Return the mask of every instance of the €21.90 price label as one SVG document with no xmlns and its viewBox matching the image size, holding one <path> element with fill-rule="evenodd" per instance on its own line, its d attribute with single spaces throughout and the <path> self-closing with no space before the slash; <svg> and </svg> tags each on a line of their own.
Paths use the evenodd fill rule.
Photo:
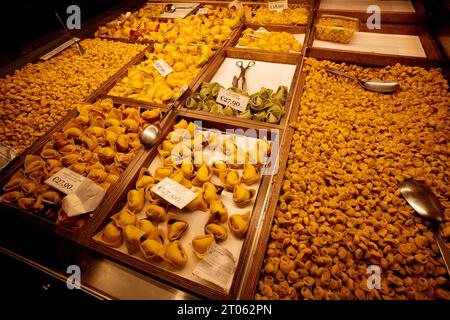
<svg viewBox="0 0 450 320">
<path fill-rule="evenodd" d="M 288 8 L 288 1 L 286 0 L 282 1 L 279 1 L 269 2 L 268 7 L 270 12 L 271 11 L 282 11 Z"/>
<path fill-rule="evenodd" d="M 173 70 L 167 63 L 167 62 L 161 59 L 161 60 L 156 61 L 153 65 L 162 76 L 165 77 L 170 74 Z"/>
<path fill-rule="evenodd" d="M 232 91 L 221 88 L 218 95 L 216 99 L 216 102 L 226 106 L 230 106 L 234 109 L 239 110 L 237 111 L 243 112 L 245 111 L 249 101 L 249 97 L 242 95 Z"/>
</svg>

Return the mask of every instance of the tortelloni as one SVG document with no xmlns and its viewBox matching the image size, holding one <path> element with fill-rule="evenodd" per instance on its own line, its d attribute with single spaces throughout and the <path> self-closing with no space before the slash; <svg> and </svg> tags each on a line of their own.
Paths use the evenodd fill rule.
<svg viewBox="0 0 450 320">
<path fill-rule="evenodd" d="M 110 222 L 93 237 L 96 242 L 115 248 L 121 252 L 174 272 L 185 267 L 189 273 L 196 263 L 189 264 L 187 250 L 191 250 L 198 259 L 203 259 L 214 244 L 228 248 L 234 246 L 236 242 L 242 242 L 246 236 L 249 226 L 252 204 L 257 191 L 246 186 L 256 187 L 261 179 L 260 166 L 250 163 L 246 154 L 242 149 L 242 163 L 229 163 L 222 160 L 222 156 L 232 156 L 240 150 L 238 136 L 215 131 L 199 130 L 194 123 L 181 119 L 156 147 L 156 157 L 151 163 L 137 171 L 132 181 L 136 181 L 133 189 L 127 188 L 121 196 L 123 207 L 109 216 Z M 177 207 L 158 193 L 153 187 L 167 178 L 196 194 L 195 198 L 181 209 Z M 266 154 L 270 153 L 270 143 L 258 139 L 251 148 L 259 149 Z M 13 190 L 20 184 L 23 175 L 18 174 L 7 187 Z M 30 171 L 43 165 L 30 158 Z M 216 153 L 213 160 L 201 155 L 208 152 Z M 22 197 L 23 189 L 17 194 L 12 194 L 11 198 Z M 244 212 L 228 216 L 229 211 L 236 210 Z M 116 117 L 109 117 L 108 121 L 113 124 Z M 126 146 L 126 138 L 120 145 Z M 110 238 L 102 239 L 111 233 Z M 96 160 L 95 167 L 100 168 Z M 117 135 L 124 134 L 118 130 Z M 208 218 L 204 217 L 207 211 Z"/>
<path fill-rule="evenodd" d="M 417 215 L 401 196 L 397 184 L 408 179 L 415 179 L 429 186 L 437 194 L 444 209 L 444 217 L 440 235 L 448 237 L 447 229 L 450 225 L 450 189 L 448 185 L 448 125 L 450 117 L 448 85 L 439 70 L 397 65 L 376 69 L 305 58 L 304 69 L 306 76 L 298 117 L 291 125 L 294 130 L 280 192 L 255 298 L 262 299 L 449 299 L 448 275 L 434 238 L 431 224 Z M 323 69 L 327 66 L 336 68 L 362 79 L 395 80 L 400 84 L 400 90 L 390 95 L 366 91 L 355 83 L 328 73 Z M 376 284 L 376 270 L 380 271 L 379 289 L 370 289 Z M 232 214 L 229 218 L 230 230 L 233 234 L 232 222 L 235 218 Z"/>
<path fill-rule="evenodd" d="M 181 241 L 177 240 L 166 245 L 165 250 L 165 259 L 173 266 L 177 268 L 181 268 L 185 266 L 188 260 L 188 257 L 186 252 L 183 247 Z"/>
<path fill-rule="evenodd" d="M 79 229 L 87 220 L 89 216 L 85 215 L 69 217 L 60 206 L 63 194 L 51 188 L 44 181 L 65 167 L 92 180 L 106 190 L 119 180 L 121 174 L 142 148 L 139 138 L 138 131 L 150 123 L 157 123 L 162 115 L 159 109 L 151 110 L 151 118 L 148 113 L 146 118 L 141 117 L 140 109 L 132 107 L 121 106 L 115 107 L 111 99 L 104 99 L 91 103 L 81 103 L 73 105 L 78 113 L 75 117 L 68 121 L 61 130 L 53 133 L 37 155 L 26 155 L 22 169 L 17 172 L 3 188 L 6 193 L 1 197 L 2 201 L 15 206 L 24 211 L 41 215 L 50 221 L 70 229 Z M 152 184 L 154 179 L 145 175 L 140 182 L 138 189 L 130 191 L 128 199 L 129 210 L 137 211 L 142 208 L 144 201 L 142 188 Z M 21 191 L 25 194 L 11 193 L 13 191 Z"/>
<path fill-rule="evenodd" d="M 232 234 L 239 238 L 244 238 L 247 232 L 249 224 L 250 213 L 249 211 L 241 215 L 237 214 L 234 214 L 229 217 L 229 227 Z"/>
<path fill-rule="evenodd" d="M 191 242 L 194 253 L 195 254 L 197 258 L 202 259 L 211 246 L 214 242 L 214 236 L 211 234 L 204 234 L 206 235 L 202 235 L 194 237 Z"/>
</svg>

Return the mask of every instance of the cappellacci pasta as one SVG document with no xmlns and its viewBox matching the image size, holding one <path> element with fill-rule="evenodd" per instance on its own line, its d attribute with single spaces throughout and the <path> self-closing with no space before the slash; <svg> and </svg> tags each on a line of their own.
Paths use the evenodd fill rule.
<svg viewBox="0 0 450 320">
<path fill-rule="evenodd" d="M 278 204 L 255 299 L 450 299 L 448 274 L 434 239 L 430 223 L 417 215 L 401 196 L 397 186 L 399 182 L 412 178 L 430 186 L 437 195 L 445 211 L 440 233 L 449 240 L 450 204 L 448 134 L 450 96 L 447 83 L 438 69 L 427 69 L 397 65 L 380 69 L 341 64 L 307 58 L 304 67 L 306 78 L 298 119 L 290 125 L 295 129 Z M 391 95 L 366 91 L 352 81 L 326 73 L 325 66 L 337 68 L 363 79 L 396 80 L 402 89 Z M 381 273 L 380 290 L 369 288 L 367 268 L 372 265 L 379 266 Z"/>
</svg>

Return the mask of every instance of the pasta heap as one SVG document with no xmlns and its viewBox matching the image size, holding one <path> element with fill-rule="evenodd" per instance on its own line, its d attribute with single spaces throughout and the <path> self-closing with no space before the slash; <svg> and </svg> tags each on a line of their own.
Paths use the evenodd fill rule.
<svg viewBox="0 0 450 320">
<path fill-rule="evenodd" d="M 450 235 L 450 177 L 448 169 L 449 157 L 449 111 L 450 97 L 447 83 L 438 69 L 427 69 L 397 65 L 379 69 L 340 64 L 307 58 L 305 62 L 306 80 L 297 121 L 290 125 L 295 129 L 281 191 L 255 299 L 450 299 L 448 274 L 434 239 L 430 223 L 417 215 L 401 196 L 397 186 L 399 182 L 412 178 L 430 186 L 437 195 L 445 211 L 441 232 L 448 242 Z M 397 80 L 402 88 L 392 95 L 388 95 L 366 91 L 350 80 L 326 73 L 325 66 L 337 68 L 363 79 Z M 370 290 L 367 285 L 367 269 L 371 264 L 381 267 L 381 288 Z"/>
<path fill-rule="evenodd" d="M 86 52 L 83 56 L 79 56 L 76 47 L 71 47 L 47 61 L 28 65 L 17 71 L 12 75 L 0 80 L 0 94 L 2 98 L 0 102 L 0 141 L 12 145 L 19 155 L 22 152 L 60 120 L 72 107 L 74 103 L 78 103 L 86 98 L 119 69 L 146 47 L 142 45 L 121 43 L 97 39 L 85 39 L 81 43 Z"/>
<path fill-rule="evenodd" d="M 45 144 L 39 155 L 27 155 L 22 169 L 18 170 L 3 187 L 4 194 L 0 197 L 0 201 L 18 207 L 24 211 L 42 216 L 61 225 L 71 229 L 79 229 L 84 225 L 87 219 L 87 215 L 68 217 L 60 206 L 63 195 L 43 182 L 65 167 L 87 177 L 98 184 L 106 190 L 117 181 L 122 173 L 142 147 L 139 137 L 140 130 L 146 125 L 159 122 L 161 114 L 159 109 L 149 110 L 142 112 L 137 108 L 122 106 L 118 108 L 114 107 L 111 99 L 103 99 L 93 104 L 81 103 L 74 106 L 78 111 L 78 115 L 73 119 L 59 132 L 53 134 L 51 140 Z"/>
</svg>

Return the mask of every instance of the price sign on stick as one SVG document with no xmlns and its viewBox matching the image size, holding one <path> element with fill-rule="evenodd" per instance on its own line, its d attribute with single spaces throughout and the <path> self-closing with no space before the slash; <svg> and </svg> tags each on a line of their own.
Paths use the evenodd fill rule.
<svg viewBox="0 0 450 320">
<path fill-rule="evenodd" d="M 231 106 L 232 108 L 242 112 L 245 111 L 249 101 L 249 97 L 239 94 L 230 90 L 226 90 L 222 88 L 221 88 L 218 95 L 216 99 L 216 102 L 226 106 Z"/>
</svg>

